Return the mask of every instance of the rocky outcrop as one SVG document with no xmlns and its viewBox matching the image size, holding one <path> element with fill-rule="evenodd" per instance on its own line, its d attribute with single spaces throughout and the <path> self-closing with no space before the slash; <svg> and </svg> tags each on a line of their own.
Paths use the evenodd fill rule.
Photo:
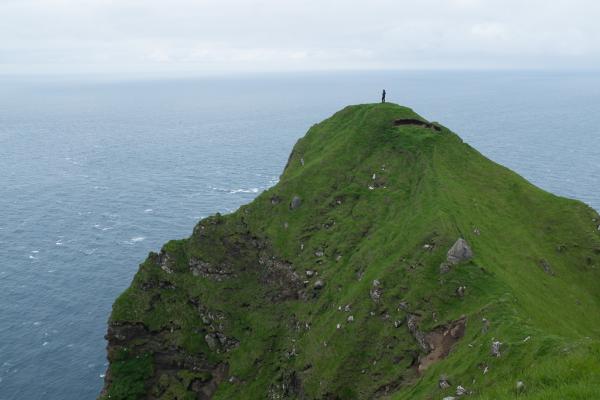
<svg viewBox="0 0 600 400">
<path fill-rule="evenodd" d="M 272 301 L 281 301 L 295 299 L 301 299 L 305 298 L 304 285 L 303 280 L 290 263 L 277 259 L 265 252 L 260 255 L 258 262 L 262 267 L 261 280 L 269 289 L 269 296 Z"/>
<path fill-rule="evenodd" d="M 435 123 L 431 123 L 417 119 L 414 119 L 407 118 L 403 119 L 399 119 L 394 121 L 394 125 L 396 126 L 400 126 L 411 125 L 420 126 L 435 130 L 436 131 L 441 131 L 441 127 Z"/>
<path fill-rule="evenodd" d="M 198 399 L 210 399 L 227 374 L 227 364 L 211 362 L 203 354 L 192 354 L 176 346 L 172 346 L 169 336 L 178 328 L 174 327 L 153 332 L 141 323 L 111 323 L 106 334 L 108 359 L 111 365 L 120 365 L 124 366 L 130 363 L 139 368 L 139 360 L 146 358 L 152 365 L 142 383 L 144 390 L 148 395 L 144 398 L 157 399 L 164 395 L 166 390 L 173 385 L 178 384 L 196 394 Z M 108 388 L 112 385 L 115 372 L 110 367 L 105 376 L 104 387 L 100 396 L 108 395 Z M 182 371 L 187 371 L 191 379 L 183 379 Z"/>
<path fill-rule="evenodd" d="M 217 281 L 222 281 L 234 275 L 231 266 L 225 265 L 227 264 L 216 265 L 193 258 L 191 258 L 189 262 L 189 269 L 193 276 L 200 277 Z"/>
<path fill-rule="evenodd" d="M 419 363 L 418 370 L 422 373 L 432 364 L 448 356 L 452 348 L 464 335 L 466 327 L 466 317 L 462 317 L 459 319 L 438 327 L 424 336 L 424 341 L 427 345 L 428 349 L 428 354 L 420 358 Z"/>
<path fill-rule="evenodd" d="M 413 314 L 409 314 L 407 321 L 407 327 L 409 331 L 419 346 L 421 351 L 425 353 L 429 353 L 431 349 L 430 345 L 426 339 L 426 334 L 419 329 L 419 318 Z"/>
</svg>

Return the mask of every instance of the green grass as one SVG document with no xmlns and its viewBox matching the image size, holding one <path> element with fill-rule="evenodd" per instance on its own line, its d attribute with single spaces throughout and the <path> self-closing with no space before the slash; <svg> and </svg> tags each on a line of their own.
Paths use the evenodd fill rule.
<svg viewBox="0 0 600 400">
<path fill-rule="evenodd" d="M 153 371 L 152 359 L 151 355 L 146 354 L 134 356 L 125 351 L 121 351 L 115 358 L 111 364 L 111 370 L 113 381 L 104 398 L 114 400 L 124 400 L 144 397 L 147 391 L 146 381 L 152 377 Z"/>
<path fill-rule="evenodd" d="M 112 322 L 142 322 L 153 331 L 176 325 L 169 341 L 192 354 L 204 354 L 212 363 L 226 362 L 237 383 L 222 382 L 214 397 L 220 399 L 279 398 L 343 398 L 437 399 L 452 394 L 459 384 L 472 391 L 472 399 L 588 399 L 600 392 L 600 237 L 597 213 L 582 203 L 546 193 L 511 171 L 488 160 L 444 127 L 441 132 L 418 126 L 392 126 L 397 118 L 421 118 L 410 109 L 389 103 L 350 106 L 311 128 L 297 143 L 279 183 L 231 215 L 217 216 L 201 221 L 190 239 L 169 242 L 164 248 L 174 261 L 172 275 L 160 269 L 152 255 L 141 267 L 131 287 L 114 303 Z M 421 329 L 426 330 L 467 315 L 467 331 L 449 356 L 420 375 L 411 366 L 419 348 L 405 326 L 393 327 L 408 313 L 397 306 L 407 301 L 411 313 L 421 314 Z M 252 241 L 264 243 L 270 256 L 289 262 L 303 280 L 306 270 L 318 271 L 306 288 L 308 299 L 273 302 L 268 295 L 275 289 L 264 281 L 264 267 L 257 262 L 259 253 Z M 196 299 L 207 308 L 223 314 L 223 332 L 241 341 L 238 349 L 218 354 L 209 350 L 203 339 L 207 329 L 188 299 Z M 189 257 L 232 267 L 237 276 L 219 282 L 192 276 L 186 267 Z M 458 237 L 464 237 L 474 249 L 475 257 L 444 275 L 438 273 L 446 252 Z M 375 278 L 383 284 L 383 299 L 377 304 L 368 295 Z M 163 280 L 173 283 L 175 289 L 140 290 L 143 284 Z M 492 337 L 503 342 L 501 358 L 490 356 Z M 440 375 L 447 375 L 454 387 L 443 392 L 437 386 Z M 301 382 L 302 394 L 287 390 L 292 374 Z M 547 275 L 538 264 L 543 259 L 550 263 L 555 275 Z M 302 205 L 292 211 L 288 205 L 293 196 L 301 196 Z M 326 286 L 316 293 L 311 289 L 315 279 L 322 279 Z M 127 373 L 117 379 L 113 361 L 114 386 L 129 380 Z M 465 298 L 454 296 L 457 286 L 467 286 Z M 525 391 L 515 393 L 516 380 L 525 382 Z M 172 386 L 187 388 L 184 374 Z M 482 317 L 490 321 L 489 331 L 482 332 Z M 422 248 L 425 243 L 435 244 L 432 252 Z M 315 257 L 316 250 L 324 250 L 324 257 Z M 349 303 L 351 312 L 338 311 Z"/>
</svg>

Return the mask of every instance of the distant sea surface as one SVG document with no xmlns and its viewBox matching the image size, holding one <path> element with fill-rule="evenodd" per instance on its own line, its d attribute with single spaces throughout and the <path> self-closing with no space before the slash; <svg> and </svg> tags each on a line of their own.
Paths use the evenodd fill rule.
<svg viewBox="0 0 600 400">
<path fill-rule="evenodd" d="M 0 77 L 0 400 L 70 400 L 95 399 L 101 389 L 106 366 L 104 333 L 113 301 L 129 284 L 141 260 L 171 239 L 187 237 L 198 220 L 216 212 L 231 212 L 277 182 L 293 145 L 310 127 L 346 105 L 379 101 L 381 89 L 386 88 L 389 101 L 409 106 L 428 119 L 441 122 L 489 158 L 512 169 L 546 190 L 580 200 L 600 210 L 600 72 L 385 72 L 255 76 L 201 79 L 119 81 L 107 79 Z"/>
</svg>

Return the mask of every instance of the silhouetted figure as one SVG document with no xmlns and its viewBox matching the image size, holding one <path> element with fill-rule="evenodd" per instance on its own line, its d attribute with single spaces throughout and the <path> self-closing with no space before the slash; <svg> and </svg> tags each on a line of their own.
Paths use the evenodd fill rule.
<svg viewBox="0 0 600 400">
<path fill-rule="evenodd" d="M 385 88 L 382 93 L 382 101 L 380 102 L 385 103 L 386 99 L 386 93 Z"/>
</svg>

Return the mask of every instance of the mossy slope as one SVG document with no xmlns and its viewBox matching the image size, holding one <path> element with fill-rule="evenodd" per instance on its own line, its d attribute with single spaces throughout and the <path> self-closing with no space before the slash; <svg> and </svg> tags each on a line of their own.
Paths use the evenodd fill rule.
<svg viewBox="0 0 600 400">
<path fill-rule="evenodd" d="M 411 110 L 392 103 L 350 106 L 310 129 L 297 143 L 278 184 L 233 214 L 201 220 L 190 239 L 167 242 L 160 255 L 153 254 L 142 264 L 130 288 L 116 300 L 109 325 L 109 369 L 103 397 L 115 399 L 266 399 L 436 399 L 454 395 L 459 384 L 477 399 L 590 399 L 600 392 L 600 219 L 595 211 L 580 202 L 556 196 L 539 189 L 511 171 L 488 160 L 447 129 L 413 125 L 394 126 L 396 119 L 423 119 Z M 467 329 L 446 357 L 419 371 L 417 367 L 426 354 L 407 326 L 407 318 L 416 318 L 421 333 L 441 332 L 442 327 L 465 316 Z M 441 275 L 439 268 L 449 248 L 460 236 L 467 240 L 475 256 Z M 500 358 L 490 354 L 492 341 L 502 342 Z M 439 388 L 442 375 L 451 387 Z M 525 387 L 516 392 L 516 381 L 523 381 Z M 290 207 L 295 196 L 301 201 Z"/>
</svg>

